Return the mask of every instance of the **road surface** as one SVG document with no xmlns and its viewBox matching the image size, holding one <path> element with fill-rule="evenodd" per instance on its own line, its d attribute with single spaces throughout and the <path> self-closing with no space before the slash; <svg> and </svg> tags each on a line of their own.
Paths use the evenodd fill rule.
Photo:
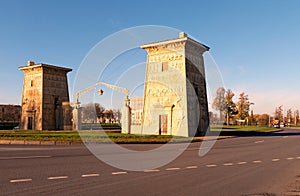
<svg viewBox="0 0 300 196">
<path fill-rule="evenodd" d="M 300 195 L 300 130 L 294 129 L 286 129 L 285 131 L 265 135 L 242 137 L 218 140 L 212 149 L 203 157 L 198 157 L 200 142 L 193 143 L 178 158 L 167 165 L 156 169 L 138 172 L 121 170 L 107 165 L 98 159 L 86 149 L 84 145 L 68 146 L 41 146 L 19 145 L 0 145 L 0 195 L 206 195 L 252 195 Z M 129 144 L 122 147 L 140 150 L 158 147 L 157 144 Z M 176 143 L 173 150 L 176 150 Z"/>
</svg>

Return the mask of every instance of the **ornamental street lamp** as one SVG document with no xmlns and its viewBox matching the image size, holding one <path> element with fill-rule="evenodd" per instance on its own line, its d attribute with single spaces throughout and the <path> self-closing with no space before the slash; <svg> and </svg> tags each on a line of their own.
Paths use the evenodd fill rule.
<svg viewBox="0 0 300 196">
<path fill-rule="evenodd" d="M 81 130 L 81 115 L 79 97 L 80 96 L 94 89 L 98 86 L 100 85 L 104 85 L 111 89 L 122 93 L 125 94 L 124 105 L 122 111 L 122 118 L 121 122 L 122 126 L 122 133 L 130 133 L 131 119 L 130 102 L 129 95 L 128 97 L 129 92 L 126 88 L 102 82 L 98 82 L 98 83 L 79 91 L 76 94 L 76 98 L 75 107 L 73 115 L 73 129 L 77 130 Z M 103 95 L 104 91 L 101 89 L 99 89 L 98 92 L 99 95 Z"/>
</svg>

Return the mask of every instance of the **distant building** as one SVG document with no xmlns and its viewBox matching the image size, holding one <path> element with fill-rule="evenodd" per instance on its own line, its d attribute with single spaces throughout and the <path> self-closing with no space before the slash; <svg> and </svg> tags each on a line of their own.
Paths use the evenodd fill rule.
<svg viewBox="0 0 300 196">
<path fill-rule="evenodd" d="M 0 116 L 1 122 L 20 122 L 21 112 L 21 106 L 19 105 L 0 105 Z"/>
<path fill-rule="evenodd" d="M 190 38 L 182 31 L 178 38 L 142 45 L 141 48 L 145 49 L 148 53 L 146 69 L 146 73 L 144 95 L 144 101 L 142 125 L 141 133 L 146 134 L 156 134 L 186 136 L 202 135 L 205 134 L 209 126 L 209 120 L 204 63 L 203 54 L 210 48 Z"/>
<path fill-rule="evenodd" d="M 142 97 L 135 97 L 130 99 L 131 116 L 131 124 L 134 125 L 140 125 L 142 124 L 143 110 L 144 98 Z"/>
<path fill-rule="evenodd" d="M 67 75 L 72 69 L 55 66 L 41 63 L 39 64 L 29 61 L 27 66 L 22 66 L 18 68 L 24 72 L 24 77 L 22 99 L 22 111 L 20 129 L 27 130 L 33 129 L 36 130 L 55 130 L 70 129 L 72 128 L 71 117 L 71 109 L 68 103 L 69 99 Z"/>
</svg>

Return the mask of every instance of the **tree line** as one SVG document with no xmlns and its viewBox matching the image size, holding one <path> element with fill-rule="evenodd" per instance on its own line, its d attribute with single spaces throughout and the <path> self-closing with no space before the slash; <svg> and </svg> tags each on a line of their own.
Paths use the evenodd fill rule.
<svg viewBox="0 0 300 196">
<path fill-rule="evenodd" d="M 294 111 L 290 108 L 285 111 L 283 110 L 283 106 L 275 107 L 274 115 L 266 114 L 253 114 L 253 111 L 250 111 L 250 106 L 255 104 L 252 102 L 250 102 L 249 97 L 245 92 L 240 93 L 237 102 L 234 102 L 233 100 L 235 93 L 230 89 L 225 90 L 225 88 L 221 87 L 217 89 L 215 97 L 212 104 L 213 109 L 217 110 L 219 114 L 218 118 L 219 122 L 225 122 L 227 125 L 232 124 L 236 124 L 237 121 L 243 122 L 247 121 L 247 124 L 254 125 L 258 125 L 265 126 L 274 124 L 274 121 L 280 122 L 282 124 L 291 125 L 295 125 L 297 126 L 300 122 L 300 113 L 298 109 Z"/>
<path fill-rule="evenodd" d="M 230 89 L 225 90 L 225 88 L 221 87 L 219 88 L 218 88 L 216 92 L 216 96 L 213 101 L 212 105 L 213 109 L 215 109 L 219 111 L 219 120 L 221 121 L 225 121 L 228 126 L 230 123 L 230 119 L 234 117 L 236 117 L 234 118 L 243 122 L 246 120 L 249 120 L 249 116 L 250 106 L 254 104 L 254 103 L 249 101 L 249 99 L 248 95 L 244 92 L 240 93 L 239 96 L 237 103 L 233 101 L 233 97 L 235 96 L 234 92 Z"/>
<path fill-rule="evenodd" d="M 103 123 L 115 123 L 120 121 L 121 115 L 121 111 L 119 110 L 115 110 L 109 109 L 107 110 L 102 106 L 98 103 L 89 103 L 82 106 L 82 111 L 81 113 L 82 117 L 82 121 L 86 123 L 94 123 L 98 122 Z"/>
<path fill-rule="evenodd" d="M 297 109 L 293 111 L 292 110 L 291 108 L 287 109 L 286 111 L 286 115 L 284 115 L 284 112 L 282 104 L 281 106 L 275 108 L 274 117 L 275 120 L 279 120 L 279 121 L 289 125 L 294 124 L 294 125 L 298 125 L 299 123 L 299 110 Z"/>
</svg>

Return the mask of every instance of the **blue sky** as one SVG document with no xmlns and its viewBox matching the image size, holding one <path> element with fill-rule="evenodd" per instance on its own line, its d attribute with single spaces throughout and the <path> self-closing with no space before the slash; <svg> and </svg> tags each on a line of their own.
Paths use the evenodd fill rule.
<svg viewBox="0 0 300 196">
<path fill-rule="evenodd" d="M 142 25 L 162 25 L 176 28 L 186 32 L 211 48 L 210 52 L 219 67 L 226 87 L 232 89 L 237 95 L 244 90 L 249 96 L 250 100 L 254 102 L 254 112 L 261 113 L 273 113 L 276 106 L 284 105 L 284 108 L 300 109 L 300 96 L 298 79 L 300 71 L 299 65 L 300 37 L 300 1 L 294 0 L 280 1 L 262 0 L 190 1 L 111 1 L 83 1 L 29 0 L 25 1 L 3 0 L 0 3 L 0 92 L 0 103 L 20 104 L 23 78 L 23 73 L 18 70 L 18 66 L 25 65 L 28 60 L 73 68 L 73 72 L 69 74 L 70 86 L 71 89 L 76 72 L 87 53 L 100 41 L 111 34 L 126 28 Z"/>
</svg>

